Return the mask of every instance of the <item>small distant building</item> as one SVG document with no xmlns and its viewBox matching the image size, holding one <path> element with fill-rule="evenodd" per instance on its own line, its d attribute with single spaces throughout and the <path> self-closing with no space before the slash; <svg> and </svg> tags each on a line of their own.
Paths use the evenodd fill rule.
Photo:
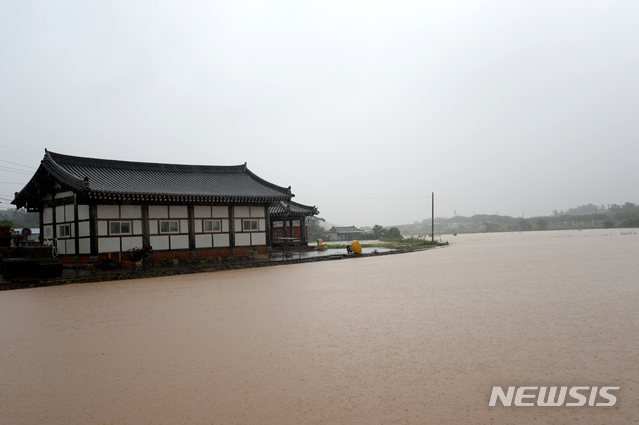
<svg viewBox="0 0 639 425">
<path fill-rule="evenodd" d="M 354 226 L 346 227 L 335 227 L 335 226 L 330 229 L 324 233 L 327 240 L 348 240 L 352 239 L 358 235 L 366 233 L 363 230 L 359 229 Z"/>
</svg>

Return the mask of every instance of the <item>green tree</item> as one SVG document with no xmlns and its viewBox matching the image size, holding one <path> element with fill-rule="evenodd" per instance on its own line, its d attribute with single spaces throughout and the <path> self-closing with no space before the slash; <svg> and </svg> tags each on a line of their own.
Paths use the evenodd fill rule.
<svg viewBox="0 0 639 425">
<path fill-rule="evenodd" d="M 500 227 L 500 225 L 495 223 L 489 222 L 484 222 L 481 224 L 485 226 L 485 232 L 490 233 L 499 231 Z"/>
<path fill-rule="evenodd" d="M 373 226 L 372 231 L 372 232 L 377 239 L 382 236 L 382 233 L 384 229 L 381 225 L 376 224 L 376 225 Z"/>
<path fill-rule="evenodd" d="M 519 230 L 524 231 L 528 231 L 533 230 L 533 227 L 531 223 L 525 220 L 521 220 L 518 224 L 518 226 Z"/>
<path fill-rule="evenodd" d="M 547 230 L 549 224 L 547 220 L 543 219 L 538 219 L 536 223 L 536 229 L 539 230 Z"/>
<path fill-rule="evenodd" d="M 308 216 L 305 221 L 309 225 L 308 230 L 308 234 L 309 240 L 313 240 L 321 238 L 323 234 L 326 230 L 320 223 L 325 222 L 325 219 L 321 218 L 322 217 Z"/>
</svg>

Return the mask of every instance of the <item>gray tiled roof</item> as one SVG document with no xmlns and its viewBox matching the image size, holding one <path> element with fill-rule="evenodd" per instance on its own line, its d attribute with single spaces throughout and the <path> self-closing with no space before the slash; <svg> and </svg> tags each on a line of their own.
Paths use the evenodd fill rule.
<svg viewBox="0 0 639 425">
<path fill-rule="evenodd" d="M 289 217 L 303 217 L 320 214 L 315 206 L 308 206 L 291 201 L 281 201 L 274 205 L 269 208 L 269 213 L 273 218 L 277 219 L 281 219 L 286 216 Z"/>
<path fill-rule="evenodd" d="M 272 202 L 291 199 L 290 189 L 275 185 L 262 179 L 246 168 L 246 164 L 234 166 L 199 166 L 120 161 L 88 158 L 64 155 L 52 152 L 47 152 L 36 174 L 45 171 L 66 188 L 76 191 L 82 191 L 84 179 L 88 177 L 88 189 L 83 190 L 89 197 L 112 195 L 119 197 L 140 195 L 150 197 L 164 196 L 172 198 L 181 197 L 204 197 L 210 199 L 252 200 Z M 29 187 L 36 177 L 16 196 L 14 203 L 19 203 L 19 198 Z"/>
</svg>

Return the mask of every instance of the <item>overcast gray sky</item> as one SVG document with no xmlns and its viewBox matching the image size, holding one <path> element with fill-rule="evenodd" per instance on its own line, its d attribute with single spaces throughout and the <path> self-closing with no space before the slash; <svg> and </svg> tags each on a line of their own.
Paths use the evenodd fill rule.
<svg viewBox="0 0 639 425">
<path fill-rule="evenodd" d="M 639 177 L 639 2 L 635 1 L 227 1 L 0 1 L 0 200 L 4 209 L 41 161 L 45 149 L 71 155 L 136 161 L 221 165 L 246 163 L 253 172 L 277 185 L 291 186 L 297 202 L 318 206 L 322 216 L 332 223 L 361 226 L 411 223 L 430 216 L 430 194 L 435 191 L 437 216 L 481 213 L 535 216 L 588 203 L 636 202 Z"/>
</svg>

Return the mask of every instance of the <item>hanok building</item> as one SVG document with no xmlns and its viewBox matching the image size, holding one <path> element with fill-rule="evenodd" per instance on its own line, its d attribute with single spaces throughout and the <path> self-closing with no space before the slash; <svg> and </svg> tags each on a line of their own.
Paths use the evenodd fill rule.
<svg viewBox="0 0 639 425">
<path fill-rule="evenodd" d="M 45 151 L 45 156 L 33 177 L 12 201 L 17 207 L 40 213 L 40 243 L 57 241 L 57 252 L 62 261 L 97 261 L 111 253 L 126 251 L 135 248 L 152 247 L 154 259 L 194 256 L 219 256 L 241 254 L 249 247 L 265 253 L 273 243 L 271 209 L 276 209 L 283 203 L 289 204 L 291 213 L 297 210 L 289 187 L 281 187 L 264 180 L 248 170 L 246 164 L 234 166 L 200 166 L 131 162 L 77 157 Z M 288 220 L 292 215 L 283 214 Z"/>
<path fill-rule="evenodd" d="M 354 226 L 348 227 L 333 227 L 324 233 L 327 240 L 349 240 L 355 237 L 359 234 L 365 233 L 363 230 L 359 229 Z"/>
</svg>

